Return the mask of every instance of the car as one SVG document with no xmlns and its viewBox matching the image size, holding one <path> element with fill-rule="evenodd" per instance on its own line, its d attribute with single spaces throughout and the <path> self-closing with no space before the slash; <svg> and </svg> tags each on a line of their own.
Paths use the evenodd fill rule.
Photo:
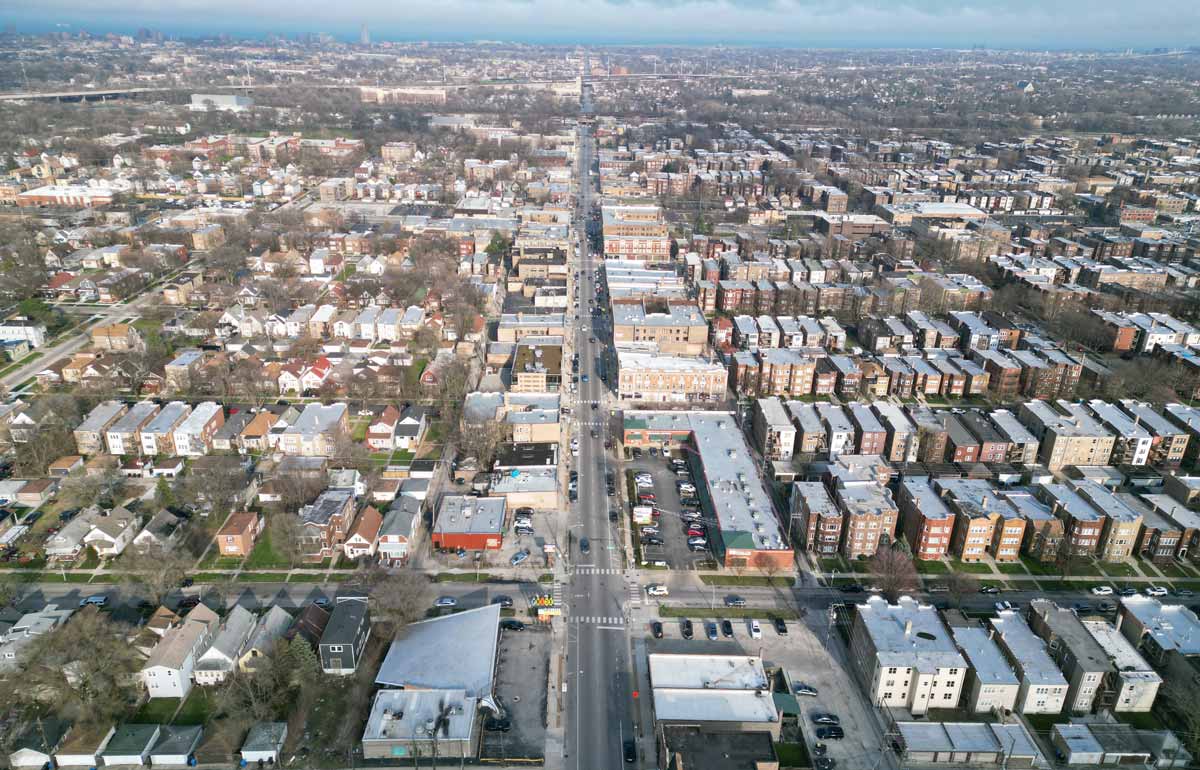
<svg viewBox="0 0 1200 770">
<path fill-rule="evenodd" d="M 611 439 L 606 439 L 604 443 L 604 448 L 607 450 L 611 450 L 613 446 Z"/>
<path fill-rule="evenodd" d="M 598 438 L 598 433 L 596 429 L 592 429 L 590 432 L 590 436 L 593 440 L 594 439 Z M 595 405 L 593 405 L 593 408 L 595 408 Z"/>
<path fill-rule="evenodd" d="M 514 606 L 514 603 L 512 597 L 505 595 L 498 595 L 500 596 L 493 597 L 490 603 L 499 605 L 503 608 L 510 608 Z"/>
<path fill-rule="evenodd" d="M 637 762 L 637 754 L 636 743 L 633 739 L 628 739 L 623 742 L 623 754 L 625 762 L 631 764 Z"/>
<path fill-rule="evenodd" d="M 455 597 L 445 596 L 441 596 L 435 602 L 435 607 L 442 608 L 457 607 L 457 600 Z"/>
<path fill-rule="evenodd" d="M 844 730 L 838 725 L 819 727 L 816 731 L 816 737 L 820 740 L 840 740 L 844 738 Z"/>
<path fill-rule="evenodd" d="M 518 566 L 524 562 L 529 558 L 530 554 L 529 550 L 523 550 L 514 554 L 510 559 L 510 565 L 514 567 Z"/>
<path fill-rule="evenodd" d="M 640 448 L 635 447 L 631 449 L 631 457 L 634 459 L 642 459 L 642 452 Z"/>
<path fill-rule="evenodd" d="M 773 618 L 772 623 L 777 635 L 787 635 L 788 633 L 786 622 L 781 618 L 775 617 L 777 618 Z"/>
<path fill-rule="evenodd" d="M 659 526 L 651 524 L 640 527 L 640 531 L 642 535 L 656 535 L 660 534 Z"/>
<path fill-rule="evenodd" d="M 656 494 L 651 493 L 643 493 L 638 495 L 638 499 L 639 503 L 646 504 L 653 504 L 657 502 Z"/>
<path fill-rule="evenodd" d="M 761 626 L 756 619 L 750 619 L 748 624 L 750 635 L 752 639 L 762 639 L 762 634 Z"/>
<path fill-rule="evenodd" d="M 701 538 L 706 536 L 706 531 L 701 528 L 690 527 L 686 530 L 686 534 L 689 538 L 696 537 L 701 537 Z"/>
<path fill-rule="evenodd" d="M 490 732 L 501 732 L 508 733 L 511 729 L 511 720 L 505 717 L 500 717 L 490 716 L 484 721 L 483 730 Z"/>
<path fill-rule="evenodd" d="M 658 447 L 650 447 L 648 451 L 649 451 L 650 455 L 654 457 L 658 457 L 660 451 Z"/>
<path fill-rule="evenodd" d="M 189 576 L 184 578 L 180 582 L 180 588 L 186 588 L 191 587 L 195 582 L 194 578 Z"/>
<path fill-rule="evenodd" d="M 701 552 L 705 552 L 708 550 L 706 545 L 699 544 L 693 543 L 688 543 L 688 550 L 694 553 Z"/>
<path fill-rule="evenodd" d="M 585 374 L 583 374 L 581 378 L 582 382 L 586 383 L 589 382 L 589 375 Z"/>
<path fill-rule="evenodd" d="M 534 535 L 535 531 L 532 527 L 524 526 L 517 526 L 514 531 L 519 535 Z"/>
<path fill-rule="evenodd" d="M 844 593 L 862 593 L 864 589 L 860 584 L 855 583 L 845 584 L 839 589 Z"/>
<path fill-rule="evenodd" d="M 1013 605 L 1010 602 L 1001 600 L 994 603 L 994 607 L 998 612 L 1003 611 L 1009 611 L 1014 609 Z"/>
<path fill-rule="evenodd" d="M 979 588 L 979 593 L 986 594 L 999 594 L 999 589 L 995 586 L 988 585 L 984 585 Z"/>
<path fill-rule="evenodd" d="M 669 590 L 665 584 L 648 584 L 645 588 L 647 595 L 652 596 L 669 596 Z"/>
<path fill-rule="evenodd" d="M 793 683 L 793 690 L 794 694 L 799 696 L 816 697 L 818 694 L 818 689 L 805 683 Z"/>
<path fill-rule="evenodd" d="M 707 546 L 707 539 L 703 536 L 689 536 L 686 543 L 690 546 Z"/>
<path fill-rule="evenodd" d="M 525 629 L 525 624 L 521 621 L 514 618 L 502 618 L 499 625 L 501 629 L 513 631 L 521 631 Z"/>
<path fill-rule="evenodd" d="M 647 545 L 660 546 L 664 545 L 664 540 L 660 537 L 650 535 L 652 536 L 643 536 L 641 540 L 643 545 Z"/>
<path fill-rule="evenodd" d="M 1144 592 L 1147 596 L 1154 597 L 1160 597 L 1167 596 L 1168 592 L 1166 588 L 1152 585 L 1145 588 Z"/>
<path fill-rule="evenodd" d="M 724 603 L 726 607 L 746 607 L 746 602 L 744 598 L 737 595 L 731 595 L 733 594 L 725 596 Z"/>
<path fill-rule="evenodd" d="M 616 487 L 612 484 L 608 484 L 606 487 L 606 496 L 616 496 Z"/>
<path fill-rule="evenodd" d="M 576 482 L 579 477 L 579 471 L 574 469 L 569 472 L 569 482 Z"/>
<path fill-rule="evenodd" d="M 21 524 L 25 526 L 31 526 L 39 520 L 42 516 L 44 512 L 37 510 L 30 513 L 22 520 Z"/>
<path fill-rule="evenodd" d="M 711 641 L 716 641 L 718 638 L 718 628 L 716 622 L 709 622 L 705 624 L 707 638 Z"/>
<path fill-rule="evenodd" d="M 1119 590 L 1118 593 L 1120 596 L 1125 597 L 1132 596 L 1137 594 L 1136 588 L 1131 587 L 1127 586 Z"/>
<path fill-rule="evenodd" d="M 1194 595 L 1194 593 L 1191 589 L 1185 588 L 1179 588 L 1174 591 L 1175 595 L 1182 597 L 1190 597 Z"/>
<path fill-rule="evenodd" d="M 656 620 L 651 622 L 650 627 L 653 638 L 658 639 L 663 639 L 663 624 L 659 621 Z"/>
<path fill-rule="evenodd" d="M 105 607 L 108 603 L 108 596 L 101 594 L 92 595 L 80 600 L 79 605 L 80 609 L 87 606 Z"/>
<path fill-rule="evenodd" d="M 819 725 L 840 725 L 840 719 L 834 714 L 826 712 L 815 712 L 810 715 L 812 723 Z"/>
<path fill-rule="evenodd" d="M 722 634 L 727 638 L 732 638 L 734 635 L 733 627 L 731 621 L 727 619 L 720 622 Z"/>
<path fill-rule="evenodd" d="M 1085 602 L 1076 602 L 1072 604 L 1072 609 L 1077 613 L 1088 613 L 1092 612 L 1092 604 Z"/>
<path fill-rule="evenodd" d="M 683 619 L 681 623 L 681 633 L 683 638 L 689 640 L 693 638 L 694 634 L 693 624 L 690 619 Z"/>
<path fill-rule="evenodd" d="M 830 757 L 822 756 L 814 759 L 813 764 L 814 770 L 833 770 L 836 766 L 836 760 Z"/>
<path fill-rule="evenodd" d="M 569 483 L 568 488 L 570 492 L 578 492 L 578 480 L 571 480 Z"/>
<path fill-rule="evenodd" d="M 615 522 L 619 520 L 620 514 L 617 509 L 610 509 L 609 513 L 609 517 L 610 521 Z"/>
<path fill-rule="evenodd" d="M 825 757 L 827 753 L 828 749 L 827 745 L 819 742 L 813 744 L 812 754 L 817 757 Z"/>
<path fill-rule="evenodd" d="M 1096 596 L 1112 596 L 1115 590 L 1110 586 L 1102 585 L 1100 586 L 1095 586 L 1090 589 L 1091 593 Z"/>
<path fill-rule="evenodd" d="M 1113 603 L 1106 601 L 1101 601 L 1097 603 L 1097 611 L 1103 613 L 1109 613 L 1114 611 L 1116 607 Z"/>
</svg>

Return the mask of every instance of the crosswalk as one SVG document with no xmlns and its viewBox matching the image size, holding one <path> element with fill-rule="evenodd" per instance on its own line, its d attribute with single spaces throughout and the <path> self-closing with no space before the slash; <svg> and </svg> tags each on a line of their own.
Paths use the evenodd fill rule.
<svg viewBox="0 0 1200 770">
<path fill-rule="evenodd" d="M 618 616 L 584 616 L 570 616 L 569 622 L 576 625 L 622 626 L 625 624 L 625 618 Z"/>
<path fill-rule="evenodd" d="M 643 596 L 641 587 L 635 582 L 631 582 L 627 584 L 627 600 L 630 605 L 637 606 L 641 605 Z"/>
<path fill-rule="evenodd" d="M 612 575 L 621 574 L 622 570 L 615 568 L 605 568 L 581 566 L 576 568 L 575 573 L 583 575 Z"/>
</svg>

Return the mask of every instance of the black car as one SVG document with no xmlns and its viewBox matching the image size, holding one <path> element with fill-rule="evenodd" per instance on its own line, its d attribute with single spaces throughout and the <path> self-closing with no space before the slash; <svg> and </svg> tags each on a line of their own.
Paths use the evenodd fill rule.
<svg viewBox="0 0 1200 770">
<path fill-rule="evenodd" d="M 508 733 L 511 729 L 511 720 L 505 717 L 493 717 L 486 718 L 484 725 L 484 730 L 491 732 L 501 732 Z"/>
<path fill-rule="evenodd" d="M 824 726 L 816 729 L 816 737 L 820 740 L 840 740 L 845 737 L 844 730 L 839 726 Z"/>
<path fill-rule="evenodd" d="M 66 509 L 59 513 L 59 520 L 63 522 L 71 521 L 81 510 L 77 508 L 69 508 L 71 509 Z"/>
<path fill-rule="evenodd" d="M 732 624 L 730 620 L 726 619 L 726 620 L 721 621 L 721 630 L 723 635 L 727 638 L 732 638 L 734 634 Z"/>
<path fill-rule="evenodd" d="M 693 624 L 690 619 L 684 619 L 681 624 L 681 631 L 683 639 L 692 639 L 694 635 Z"/>
<path fill-rule="evenodd" d="M 813 767 L 817 770 L 833 770 L 836 766 L 836 760 L 829 757 L 819 757 L 814 760 Z"/>
<path fill-rule="evenodd" d="M 585 537 L 580 539 L 579 544 L 579 549 L 581 554 L 588 554 L 590 551 L 590 543 L 589 539 Z"/>
<path fill-rule="evenodd" d="M 505 618 L 500 621 L 500 628 L 505 630 L 516 631 L 521 631 L 525 629 L 525 624 L 522 622 L 513 618 Z"/>
<path fill-rule="evenodd" d="M 641 541 L 643 545 L 650 545 L 661 546 L 664 544 L 664 540 L 660 537 L 654 536 L 644 536 Z"/>
<path fill-rule="evenodd" d="M 826 712 L 816 712 L 811 715 L 811 719 L 814 724 L 823 725 L 840 725 L 840 719 L 834 714 Z"/>
<path fill-rule="evenodd" d="M 182 588 L 186 588 L 190 587 L 195 584 L 194 578 L 190 577 L 186 577 L 181 580 L 180 585 Z"/>
<path fill-rule="evenodd" d="M 500 595 L 493 598 L 490 603 L 499 605 L 503 608 L 510 608 L 514 606 L 513 600 L 510 596 L 504 595 Z"/>
<path fill-rule="evenodd" d="M 578 480 L 579 474 L 577 470 L 571 470 L 569 473 L 569 481 L 573 482 Z"/>
<path fill-rule="evenodd" d="M 842 586 L 840 590 L 845 593 L 862 593 L 864 589 L 861 585 L 857 584 L 847 584 Z"/>
<path fill-rule="evenodd" d="M 663 638 L 663 626 L 661 622 L 656 620 L 657 621 L 652 621 L 650 625 L 653 638 L 658 639 Z"/>
<path fill-rule="evenodd" d="M 627 763 L 634 763 L 637 759 L 636 742 L 630 739 L 624 741 L 623 745 L 624 761 Z"/>
<path fill-rule="evenodd" d="M 631 449 L 631 455 L 633 459 L 642 459 L 642 452 L 640 448 L 635 447 Z"/>
<path fill-rule="evenodd" d="M 718 630 L 716 622 L 709 622 L 705 624 L 707 638 L 711 641 L 716 641 L 718 638 Z"/>
<path fill-rule="evenodd" d="M 610 521 L 616 522 L 619 518 L 619 511 L 616 509 L 611 509 L 609 512 Z"/>
<path fill-rule="evenodd" d="M 773 625 L 777 635 L 787 635 L 788 633 L 787 627 L 785 621 L 781 618 L 776 617 L 772 621 Z"/>
<path fill-rule="evenodd" d="M 724 601 L 726 607 L 745 607 L 746 603 L 745 599 L 736 595 L 727 595 Z"/>
</svg>

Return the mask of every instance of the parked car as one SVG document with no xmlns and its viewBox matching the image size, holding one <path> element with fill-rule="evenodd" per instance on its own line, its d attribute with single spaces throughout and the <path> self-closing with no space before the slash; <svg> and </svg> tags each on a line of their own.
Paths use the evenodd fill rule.
<svg viewBox="0 0 1200 770">
<path fill-rule="evenodd" d="M 641 540 L 643 545 L 649 545 L 660 546 L 664 545 L 664 541 L 661 537 L 650 535 L 648 536 L 643 536 Z"/>
<path fill-rule="evenodd" d="M 1144 592 L 1147 596 L 1156 597 L 1168 596 L 1168 590 L 1164 587 L 1151 585 L 1145 588 Z"/>
<path fill-rule="evenodd" d="M 996 586 L 984 585 L 979 588 L 979 592 L 983 594 L 998 594 L 999 590 Z"/>
<path fill-rule="evenodd" d="M 777 635 L 787 635 L 788 633 L 787 626 L 784 620 L 781 618 L 775 617 L 772 622 Z"/>
<path fill-rule="evenodd" d="M 734 635 L 733 627 L 731 621 L 727 619 L 720 622 L 722 635 L 728 638 L 732 638 Z"/>
<path fill-rule="evenodd" d="M 500 628 L 505 630 L 516 631 L 521 631 L 525 629 L 525 624 L 521 621 L 514 618 L 503 618 L 500 622 Z"/>
<path fill-rule="evenodd" d="M 1096 596 L 1112 596 L 1115 590 L 1110 586 L 1104 585 L 1095 586 L 1090 589 L 1091 593 Z"/>
<path fill-rule="evenodd" d="M 693 638 L 694 634 L 693 624 L 690 619 L 683 619 L 681 623 L 681 633 L 683 638 L 689 640 Z"/>
<path fill-rule="evenodd" d="M 998 612 L 1003 611 L 1007 611 L 1015 609 L 1010 602 L 1001 600 L 994 603 L 994 607 Z"/>
<path fill-rule="evenodd" d="M 718 628 L 716 622 L 707 622 L 705 625 L 707 638 L 711 641 L 716 641 L 718 638 Z"/>
<path fill-rule="evenodd" d="M 501 732 L 508 733 L 511 729 L 511 720 L 506 717 L 499 717 L 491 716 L 486 719 L 484 723 L 484 730 L 490 732 Z"/>
<path fill-rule="evenodd" d="M 818 694 L 818 689 L 805 683 L 793 683 L 793 691 L 795 695 L 801 696 L 816 697 Z"/>
<path fill-rule="evenodd" d="M 1133 596 L 1137 594 L 1136 588 L 1126 586 L 1118 591 L 1118 594 L 1123 597 Z"/>
<path fill-rule="evenodd" d="M 457 605 L 457 601 L 456 597 L 444 596 L 438 598 L 435 602 L 435 607 L 442 608 L 447 608 L 454 607 Z"/>
<path fill-rule="evenodd" d="M 703 536 L 689 536 L 687 540 L 689 546 L 694 545 L 707 546 L 707 539 Z"/>
<path fill-rule="evenodd" d="M 108 603 L 108 596 L 101 594 L 92 595 L 80 600 L 79 605 L 80 609 L 87 606 L 105 607 Z"/>
<path fill-rule="evenodd" d="M 813 723 L 819 725 L 840 725 L 840 719 L 834 714 L 826 712 L 814 712 L 810 717 Z"/>
<path fill-rule="evenodd" d="M 652 621 L 650 625 L 653 638 L 658 639 L 663 639 L 663 626 L 661 622 L 656 620 L 657 621 Z"/>
<path fill-rule="evenodd" d="M 845 736 L 843 729 L 839 726 L 827 726 L 819 727 L 816 731 L 816 737 L 820 740 L 842 740 Z"/>
<path fill-rule="evenodd" d="M 493 604 L 497 604 L 503 608 L 510 608 L 514 606 L 513 600 L 510 596 L 504 595 L 498 595 L 500 596 L 493 597 L 490 603 Z"/>
<path fill-rule="evenodd" d="M 755 619 L 751 619 L 749 622 L 749 628 L 751 639 L 762 639 L 762 631 L 759 622 Z"/>
<path fill-rule="evenodd" d="M 518 566 L 524 562 L 529 558 L 530 554 L 529 550 L 523 549 L 513 555 L 510 559 L 510 565 L 514 567 Z"/>
<path fill-rule="evenodd" d="M 645 536 L 646 535 L 660 535 L 660 530 L 658 526 L 654 524 L 648 524 L 650 525 L 645 525 L 640 528 L 640 533 Z"/>
</svg>

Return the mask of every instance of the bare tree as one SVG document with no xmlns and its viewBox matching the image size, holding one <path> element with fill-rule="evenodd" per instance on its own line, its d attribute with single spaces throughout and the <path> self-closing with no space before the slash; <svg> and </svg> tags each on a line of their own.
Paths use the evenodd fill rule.
<svg viewBox="0 0 1200 770">
<path fill-rule="evenodd" d="M 304 532 L 303 525 L 299 517 L 293 513 L 276 513 L 269 518 L 268 523 L 271 544 L 276 553 L 286 560 L 291 567 L 301 562 L 305 555 Z"/>
<path fill-rule="evenodd" d="M 951 600 L 956 608 L 960 608 L 964 599 L 978 591 L 980 583 L 970 574 L 957 571 L 953 571 L 947 576 L 946 584 Z"/>
<path fill-rule="evenodd" d="M 422 618 L 429 605 L 431 593 L 429 579 L 425 574 L 404 567 L 390 572 L 377 565 L 368 565 L 356 574 L 356 582 L 369 592 L 371 599 L 371 610 L 374 621 L 381 623 L 392 634 L 401 627 Z"/>
<path fill-rule="evenodd" d="M 160 604 L 169 592 L 178 587 L 192 565 L 192 559 L 175 549 L 168 549 L 157 545 L 146 547 L 135 547 L 131 545 L 120 557 L 121 581 L 145 592 L 152 603 Z"/>
<path fill-rule="evenodd" d="M 66 624 L 33 639 L 23 652 L 19 664 L 21 686 L 10 690 L 8 697 L 32 707 L 51 705 L 57 713 L 78 723 L 109 725 L 125 716 L 138 697 L 135 673 L 139 665 L 136 652 L 125 640 L 125 630 L 113 622 L 108 615 L 91 606 L 75 613 Z"/>
<path fill-rule="evenodd" d="M 911 557 L 904 549 L 894 544 L 880 545 L 876 552 L 869 562 L 871 572 L 877 585 L 889 601 L 895 602 L 899 596 L 916 590 L 919 586 L 919 579 Z"/>
</svg>

